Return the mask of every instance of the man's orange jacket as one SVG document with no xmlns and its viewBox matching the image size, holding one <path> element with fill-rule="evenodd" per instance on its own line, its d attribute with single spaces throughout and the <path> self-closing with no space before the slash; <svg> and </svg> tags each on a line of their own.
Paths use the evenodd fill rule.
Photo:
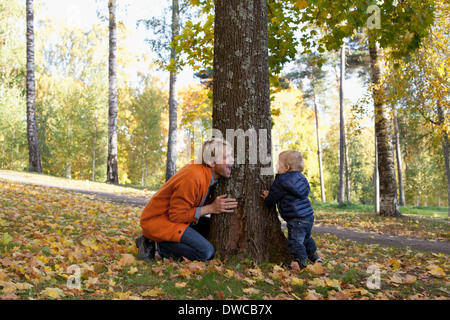
<svg viewBox="0 0 450 320">
<path fill-rule="evenodd" d="M 157 242 L 169 241 L 174 242 L 179 242 L 183 233 L 189 224 L 198 221 L 195 217 L 196 207 L 200 206 L 208 190 L 211 179 L 211 169 L 201 164 L 190 163 L 183 167 L 156 192 L 147 204 L 141 216 L 140 222 L 143 234 L 145 237 Z"/>
</svg>

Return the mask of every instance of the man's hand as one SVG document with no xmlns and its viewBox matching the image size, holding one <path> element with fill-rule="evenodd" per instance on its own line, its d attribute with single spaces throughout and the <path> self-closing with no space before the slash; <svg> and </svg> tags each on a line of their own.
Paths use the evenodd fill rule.
<svg viewBox="0 0 450 320">
<path fill-rule="evenodd" d="M 268 190 L 263 190 L 261 196 L 264 200 L 267 196 L 268 196 L 269 192 Z"/>
<path fill-rule="evenodd" d="M 237 207 L 238 204 L 235 198 L 227 198 L 227 194 L 216 197 L 216 198 L 212 204 L 205 206 L 201 208 L 201 216 L 203 216 L 209 214 L 230 213 L 234 212 L 234 211 Z"/>
</svg>

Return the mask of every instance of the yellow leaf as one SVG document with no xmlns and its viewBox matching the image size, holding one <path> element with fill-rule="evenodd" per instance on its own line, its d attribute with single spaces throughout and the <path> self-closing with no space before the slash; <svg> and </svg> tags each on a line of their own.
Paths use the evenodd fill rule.
<svg viewBox="0 0 450 320">
<path fill-rule="evenodd" d="M 41 295 L 43 295 L 56 299 L 65 296 L 65 295 L 61 289 L 57 288 L 47 288 L 41 292 Z"/>
<path fill-rule="evenodd" d="M 129 274 L 133 274 L 137 272 L 139 270 L 135 267 L 130 267 L 130 270 L 128 272 Z"/>
<path fill-rule="evenodd" d="M 427 267 L 427 268 L 429 271 L 427 272 L 434 276 L 439 278 L 443 278 L 447 275 L 446 274 L 443 269 L 433 264 L 432 264 Z"/>
<path fill-rule="evenodd" d="M 318 275 L 322 274 L 324 271 L 324 269 L 321 263 L 316 262 L 314 265 L 308 265 L 306 269 L 307 269 L 308 272 Z"/>
<path fill-rule="evenodd" d="M 230 278 L 230 277 L 234 276 L 235 272 L 235 271 L 228 269 L 227 269 L 225 274 L 224 275 L 225 277 Z"/>
<path fill-rule="evenodd" d="M 316 278 L 308 282 L 308 284 L 314 287 L 325 287 L 325 284 L 324 280 L 323 280 L 319 278 Z"/>
<path fill-rule="evenodd" d="M 303 283 L 303 280 L 296 277 L 292 277 L 292 284 L 295 285 L 303 285 L 304 281 Z"/>
<path fill-rule="evenodd" d="M 153 290 L 148 290 L 141 294 L 142 297 L 155 297 L 159 295 L 164 294 L 162 293 L 164 292 L 159 289 L 151 289 Z"/>
<path fill-rule="evenodd" d="M 395 274 L 390 278 L 391 282 L 392 282 L 400 284 L 403 283 L 403 279 L 399 276 Z"/>
<path fill-rule="evenodd" d="M 326 286 L 331 287 L 333 287 L 339 290 L 341 290 L 340 285 L 340 281 L 337 279 L 332 279 L 334 280 L 327 279 L 326 284 Z"/>
<path fill-rule="evenodd" d="M 305 0 L 297 0 L 294 6 L 301 10 L 307 7 L 308 5 L 307 1 Z"/>
<path fill-rule="evenodd" d="M 250 285 L 254 285 L 252 284 L 256 283 L 256 281 L 251 279 L 247 277 L 242 280 L 250 284 Z"/>
<path fill-rule="evenodd" d="M 260 292 L 260 290 L 253 288 L 243 288 L 243 292 L 245 293 L 254 294 L 259 294 Z"/>
<path fill-rule="evenodd" d="M 176 288 L 182 288 L 186 287 L 187 283 L 188 282 L 177 282 L 175 285 Z"/>
</svg>

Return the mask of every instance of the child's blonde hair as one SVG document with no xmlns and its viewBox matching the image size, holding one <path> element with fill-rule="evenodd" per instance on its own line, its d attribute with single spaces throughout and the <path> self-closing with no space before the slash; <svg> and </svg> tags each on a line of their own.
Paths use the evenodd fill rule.
<svg viewBox="0 0 450 320">
<path fill-rule="evenodd" d="M 304 169 L 304 160 L 301 153 L 297 151 L 293 150 L 287 150 L 285 151 L 284 151 L 279 154 L 279 158 L 284 164 L 289 166 L 289 170 L 287 171 L 295 171 L 302 172 Z"/>
</svg>

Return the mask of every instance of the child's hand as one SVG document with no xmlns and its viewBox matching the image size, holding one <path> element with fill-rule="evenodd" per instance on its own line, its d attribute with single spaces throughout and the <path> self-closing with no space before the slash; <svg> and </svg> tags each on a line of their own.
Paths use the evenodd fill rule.
<svg viewBox="0 0 450 320">
<path fill-rule="evenodd" d="M 268 196 L 269 192 L 268 190 L 263 190 L 261 196 L 264 200 L 267 196 Z"/>
</svg>

